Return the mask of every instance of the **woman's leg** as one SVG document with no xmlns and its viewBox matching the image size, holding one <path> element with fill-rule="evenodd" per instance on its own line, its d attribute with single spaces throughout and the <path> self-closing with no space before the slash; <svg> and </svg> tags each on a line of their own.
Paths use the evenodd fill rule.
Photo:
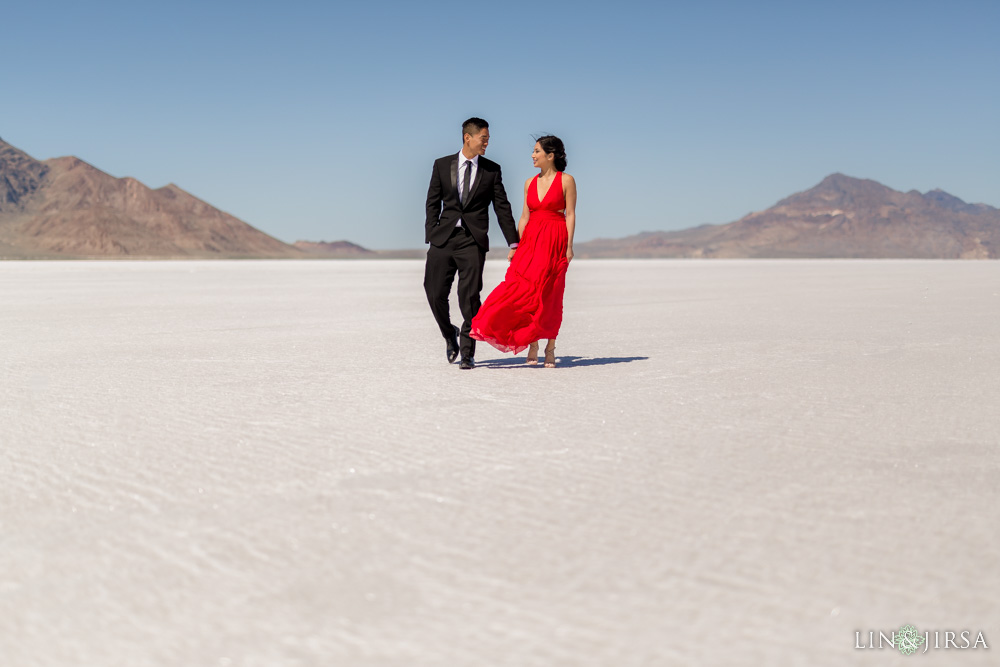
<svg viewBox="0 0 1000 667">
<path fill-rule="evenodd" d="M 547 368 L 556 368 L 556 362 L 554 354 L 555 346 L 555 338 L 548 340 L 545 350 L 545 361 L 544 366 Z"/>
<path fill-rule="evenodd" d="M 538 361 L 538 341 L 534 341 L 529 345 L 527 357 L 526 362 L 529 365 L 537 365 Z"/>
</svg>

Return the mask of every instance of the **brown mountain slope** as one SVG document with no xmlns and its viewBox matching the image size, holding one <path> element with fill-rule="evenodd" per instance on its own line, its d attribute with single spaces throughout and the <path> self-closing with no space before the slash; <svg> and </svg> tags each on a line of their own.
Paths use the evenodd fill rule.
<svg viewBox="0 0 1000 667">
<path fill-rule="evenodd" d="M 39 161 L 0 140 L 0 256 L 109 257 L 301 257 L 302 252 L 205 203 L 173 185 L 154 190 L 131 178 L 116 178 L 74 157 L 65 157 Z"/>
<path fill-rule="evenodd" d="M 619 240 L 599 240 L 575 245 L 576 254 L 583 257 L 740 257 L 921 258 L 1000 258 L 1000 210 L 981 204 L 970 204 L 937 189 L 922 195 L 914 190 L 903 194 L 873 181 L 833 174 L 811 189 L 788 197 L 765 211 L 752 213 L 738 221 L 724 225 L 707 225 L 679 231 L 645 233 Z"/>
<path fill-rule="evenodd" d="M 26 203 L 37 191 L 44 181 L 48 171 L 48 167 L 19 150 L 0 140 L 0 216 L 6 214 L 20 212 Z"/>
</svg>

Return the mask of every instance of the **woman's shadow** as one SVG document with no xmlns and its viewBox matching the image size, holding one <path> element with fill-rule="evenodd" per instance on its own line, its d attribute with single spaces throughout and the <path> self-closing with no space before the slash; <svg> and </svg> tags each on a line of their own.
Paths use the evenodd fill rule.
<svg viewBox="0 0 1000 667">
<path fill-rule="evenodd" d="M 649 357 L 640 356 L 626 357 L 605 357 L 601 358 L 557 355 L 557 368 L 571 368 L 628 363 L 639 361 L 648 360 Z M 524 358 L 515 357 L 511 358 L 492 359 L 476 362 L 476 366 L 480 368 L 498 369 L 533 368 L 544 368 L 541 358 L 537 366 L 530 366 L 526 364 Z"/>
</svg>

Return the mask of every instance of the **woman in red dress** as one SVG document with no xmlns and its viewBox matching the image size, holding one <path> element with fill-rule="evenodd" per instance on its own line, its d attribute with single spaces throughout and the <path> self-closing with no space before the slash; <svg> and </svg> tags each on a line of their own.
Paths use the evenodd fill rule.
<svg viewBox="0 0 1000 667">
<path fill-rule="evenodd" d="M 527 364 L 538 364 L 538 341 L 543 338 L 548 340 L 545 350 L 545 368 L 555 368 L 555 341 L 561 325 L 566 271 L 573 256 L 573 238 L 575 227 L 576 184 L 572 176 L 565 173 L 566 157 L 563 141 L 553 136 L 545 136 L 538 139 L 532 154 L 532 162 L 541 172 L 525 183 L 524 207 L 518 226 L 520 239 L 504 279 L 489 295 L 472 321 L 471 337 L 489 343 L 501 351 L 516 353 L 528 348 Z"/>
</svg>

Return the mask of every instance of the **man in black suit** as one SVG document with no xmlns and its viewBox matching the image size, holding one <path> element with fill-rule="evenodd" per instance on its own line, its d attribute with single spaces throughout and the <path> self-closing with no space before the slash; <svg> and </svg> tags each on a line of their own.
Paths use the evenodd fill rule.
<svg viewBox="0 0 1000 667">
<path fill-rule="evenodd" d="M 502 181 L 500 165 L 483 157 L 489 141 L 488 123 L 480 118 L 469 118 L 463 125 L 463 147 L 459 153 L 439 158 L 434 164 L 426 201 L 425 243 L 430 243 L 425 268 L 424 288 L 433 314 L 447 343 L 445 356 L 451 364 L 461 352 L 461 369 L 474 368 L 475 341 L 470 336 L 471 322 L 481 306 L 480 296 L 485 256 L 489 249 L 488 233 L 489 223 L 488 207 L 492 203 L 502 232 L 510 247 L 508 258 L 512 257 L 518 241 L 518 231 Z M 461 331 L 450 322 L 449 296 L 456 270 L 459 276 L 458 287 L 459 304 L 464 321 Z"/>
</svg>

